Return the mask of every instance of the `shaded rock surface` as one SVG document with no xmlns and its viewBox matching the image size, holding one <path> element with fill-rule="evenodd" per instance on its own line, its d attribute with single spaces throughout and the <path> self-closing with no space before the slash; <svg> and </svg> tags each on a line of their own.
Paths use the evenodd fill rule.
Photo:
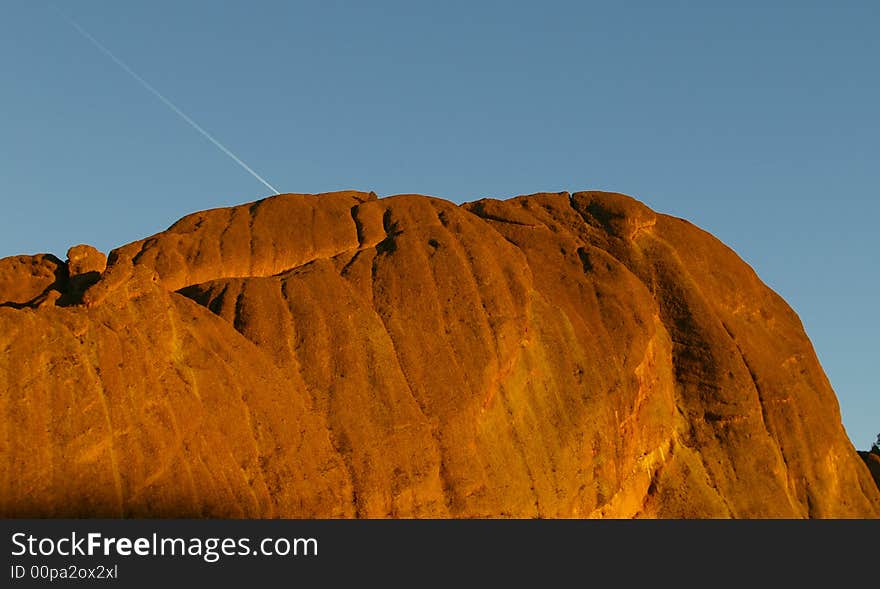
<svg viewBox="0 0 880 589">
<path fill-rule="evenodd" d="M 860 451 L 859 454 L 867 466 L 877 486 L 880 487 L 880 453 L 875 448 L 871 451 Z"/>
<path fill-rule="evenodd" d="M 659 214 L 624 195 L 594 192 L 533 194 L 504 201 L 486 199 L 460 206 L 435 198 L 408 194 L 379 199 L 371 193 L 349 191 L 317 195 L 281 195 L 245 205 L 190 214 L 164 232 L 110 252 L 105 270 L 100 252 L 73 248 L 67 265 L 50 256 L 6 258 L 0 267 L 0 514 L 13 516 L 431 517 L 880 517 L 880 493 L 841 425 L 838 402 L 796 314 L 731 249 L 686 221 Z M 71 299 L 38 305 L 34 301 L 58 282 Z"/>
</svg>

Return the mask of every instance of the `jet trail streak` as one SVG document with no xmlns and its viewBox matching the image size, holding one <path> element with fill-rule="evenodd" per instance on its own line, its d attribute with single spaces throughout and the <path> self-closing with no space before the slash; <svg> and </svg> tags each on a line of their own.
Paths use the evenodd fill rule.
<svg viewBox="0 0 880 589">
<path fill-rule="evenodd" d="M 123 61 L 119 58 L 74 20 L 62 14 L 62 15 L 80 34 L 138 82 L 142 86 L 151 93 L 187 123 L 248 172 L 255 178 L 270 189 L 276 194 L 281 194 L 271 184 L 258 174 L 249 166 L 192 119 L 148 82 L 134 71 Z"/>
</svg>

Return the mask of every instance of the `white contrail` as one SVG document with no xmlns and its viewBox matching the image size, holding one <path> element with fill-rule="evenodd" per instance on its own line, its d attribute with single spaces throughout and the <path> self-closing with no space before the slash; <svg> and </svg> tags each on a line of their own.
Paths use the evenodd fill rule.
<svg viewBox="0 0 880 589">
<path fill-rule="evenodd" d="M 254 177 L 276 194 L 281 194 L 271 184 L 258 174 L 249 166 L 192 119 L 142 77 L 135 72 L 123 61 L 114 54 L 73 19 L 63 14 L 61 15 L 84 37 L 138 82 L 142 86 L 155 96 L 193 128 L 215 145 L 219 149 L 231 158 Z"/>
</svg>

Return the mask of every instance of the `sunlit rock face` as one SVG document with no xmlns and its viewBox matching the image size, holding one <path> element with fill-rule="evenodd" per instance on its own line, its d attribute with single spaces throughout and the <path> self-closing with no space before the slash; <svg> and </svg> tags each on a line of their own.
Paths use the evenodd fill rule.
<svg viewBox="0 0 880 589">
<path fill-rule="evenodd" d="M 103 254 L 85 245 L 70 249 L 67 262 L 48 255 L 0 259 L 0 516 L 267 517 L 880 517 L 880 492 L 844 432 L 835 396 L 796 314 L 732 250 L 688 222 L 660 214 L 624 195 L 596 192 L 536 194 L 503 201 L 488 199 L 462 205 L 424 196 L 345 192 L 316 195 L 282 195 L 236 207 L 210 210 L 187 216 L 162 233 Z"/>
</svg>

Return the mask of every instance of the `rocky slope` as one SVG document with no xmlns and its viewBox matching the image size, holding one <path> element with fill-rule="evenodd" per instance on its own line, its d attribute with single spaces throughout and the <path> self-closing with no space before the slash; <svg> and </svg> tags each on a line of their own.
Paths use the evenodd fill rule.
<svg viewBox="0 0 880 589">
<path fill-rule="evenodd" d="M 655 213 L 629 196 L 596 192 L 537 194 L 504 201 L 488 199 L 462 205 L 414 194 L 377 199 L 373 193 L 345 192 L 318 195 L 282 195 L 245 205 L 190 214 L 162 233 L 104 255 L 84 245 L 71 250 L 68 263 L 48 255 L 0 259 L 0 515 L 13 516 L 431 517 L 879 517 L 880 493 L 842 428 L 836 397 L 795 314 L 732 250 L 684 220 Z"/>
</svg>

